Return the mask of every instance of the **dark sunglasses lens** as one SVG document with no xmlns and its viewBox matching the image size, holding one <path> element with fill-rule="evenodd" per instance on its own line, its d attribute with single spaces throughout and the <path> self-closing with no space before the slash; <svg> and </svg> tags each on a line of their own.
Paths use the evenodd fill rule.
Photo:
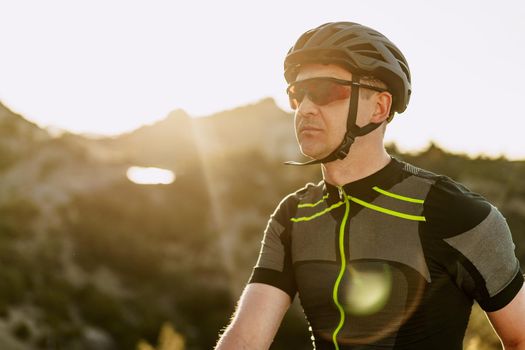
<svg viewBox="0 0 525 350">
<path fill-rule="evenodd" d="M 297 109 L 299 105 L 303 100 L 305 95 L 314 103 L 320 106 L 326 105 L 337 100 L 345 99 L 350 96 L 350 90 L 348 86 L 345 86 L 329 80 L 317 79 L 302 82 L 298 82 L 290 86 L 288 90 L 291 109 Z"/>
<path fill-rule="evenodd" d="M 336 82 L 325 80 L 316 85 L 315 93 L 312 94 L 312 101 L 318 105 L 323 106 L 335 101 L 345 99 L 350 96 L 350 88 L 347 86 L 336 83 Z"/>
<path fill-rule="evenodd" d="M 289 98 L 290 106 L 293 110 L 297 109 L 299 105 L 302 101 L 303 100 L 305 95 L 305 91 L 302 87 L 300 83 L 298 83 L 291 85 L 288 89 L 288 96 Z"/>
</svg>

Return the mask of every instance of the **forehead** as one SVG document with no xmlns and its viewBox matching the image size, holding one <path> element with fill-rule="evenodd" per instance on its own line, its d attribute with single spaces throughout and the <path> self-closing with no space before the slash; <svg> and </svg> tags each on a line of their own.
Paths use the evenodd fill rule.
<svg viewBox="0 0 525 350">
<path fill-rule="evenodd" d="M 337 65 L 331 64 L 306 64 L 301 66 L 297 75 L 296 81 L 302 80 L 310 78 L 321 77 L 330 77 L 347 80 L 352 80 L 352 74 L 347 70 Z"/>
</svg>

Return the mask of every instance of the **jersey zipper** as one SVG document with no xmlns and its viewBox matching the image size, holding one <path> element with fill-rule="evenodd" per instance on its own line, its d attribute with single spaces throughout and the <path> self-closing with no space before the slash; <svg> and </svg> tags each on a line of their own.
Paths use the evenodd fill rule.
<svg viewBox="0 0 525 350">
<path fill-rule="evenodd" d="M 341 262 L 340 269 L 338 276 L 334 284 L 333 291 L 333 299 L 334 303 L 339 311 L 340 315 L 340 320 L 338 325 L 334 331 L 332 335 L 332 339 L 335 349 L 339 350 L 339 346 L 337 340 L 337 336 L 344 324 L 345 320 L 345 313 L 344 309 L 339 301 L 339 290 L 340 284 L 346 270 L 346 260 L 344 240 L 345 236 L 345 228 L 347 223 L 350 210 L 350 205 L 348 197 L 345 192 L 343 186 L 338 186 L 339 195 L 340 199 L 344 202 L 345 206 L 345 212 L 339 228 L 338 245 L 340 257 Z"/>
</svg>

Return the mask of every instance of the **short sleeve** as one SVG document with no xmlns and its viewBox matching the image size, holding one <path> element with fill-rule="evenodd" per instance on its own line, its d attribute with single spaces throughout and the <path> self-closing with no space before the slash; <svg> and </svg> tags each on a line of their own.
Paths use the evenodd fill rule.
<svg viewBox="0 0 525 350">
<path fill-rule="evenodd" d="M 470 230 L 456 236 L 445 239 L 448 244 L 459 252 L 464 259 L 461 263 L 464 277 L 457 276 L 463 288 L 471 293 L 484 311 L 495 311 L 507 305 L 514 297 L 520 289 L 523 283 L 523 278 L 519 262 L 514 253 L 515 248 L 510 231 L 505 219 L 493 205 L 487 217 L 476 226 Z"/>
<path fill-rule="evenodd" d="M 266 227 L 261 245 L 258 259 L 248 283 L 262 283 L 271 285 L 285 291 L 293 299 L 296 293 L 296 287 L 291 258 L 291 236 L 290 231 L 291 227 L 290 220 L 290 209 L 294 207 L 292 203 L 294 198 L 286 197 L 280 204 L 270 218 Z"/>
<path fill-rule="evenodd" d="M 511 301 L 520 289 L 524 281 L 519 262 L 515 254 L 515 247 L 510 229 L 505 219 L 498 209 L 481 196 L 448 178 L 443 177 L 435 185 L 429 194 L 428 225 L 432 227 L 433 232 L 441 238 L 446 244 L 448 253 L 443 255 L 443 262 L 459 287 L 468 295 L 477 301 L 481 308 L 487 311 L 495 311 L 501 309 Z"/>
</svg>

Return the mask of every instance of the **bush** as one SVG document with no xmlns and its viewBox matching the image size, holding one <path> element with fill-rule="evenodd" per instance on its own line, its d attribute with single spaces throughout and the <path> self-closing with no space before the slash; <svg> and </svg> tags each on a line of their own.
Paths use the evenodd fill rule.
<svg viewBox="0 0 525 350">
<path fill-rule="evenodd" d="M 20 321 L 13 326 L 12 331 L 13 335 L 18 339 L 22 341 L 27 341 L 31 336 L 31 331 L 29 327 L 26 322 Z"/>
</svg>

